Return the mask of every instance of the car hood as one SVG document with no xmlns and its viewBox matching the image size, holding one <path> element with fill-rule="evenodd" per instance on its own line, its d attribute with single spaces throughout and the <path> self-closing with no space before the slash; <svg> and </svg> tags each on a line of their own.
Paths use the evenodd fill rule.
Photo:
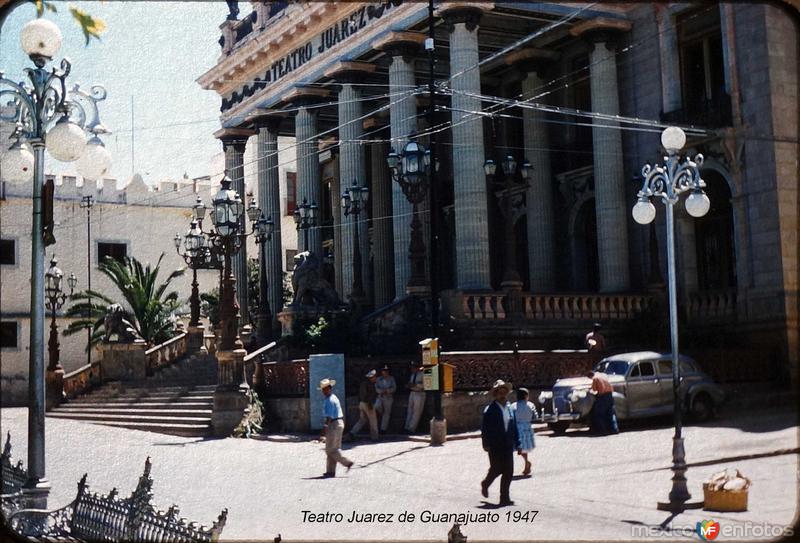
<svg viewBox="0 0 800 543">
<path fill-rule="evenodd" d="M 592 380 L 587 377 L 573 377 L 571 378 L 563 378 L 556 381 L 553 388 L 587 388 L 591 386 Z M 609 375 L 608 379 L 611 385 L 624 383 L 624 376 L 620 375 Z"/>
</svg>

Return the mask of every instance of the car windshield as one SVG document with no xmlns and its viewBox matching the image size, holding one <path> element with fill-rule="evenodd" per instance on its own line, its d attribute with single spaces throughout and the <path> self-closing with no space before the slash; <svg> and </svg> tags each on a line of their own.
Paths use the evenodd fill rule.
<svg viewBox="0 0 800 543">
<path fill-rule="evenodd" d="M 621 360 L 604 360 L 606 361 L 601 361 L 595 369 L 595 371 L 604 373 L 610 375 L 625 375 L 629 365 L 627 361 Z"/>
</svg>

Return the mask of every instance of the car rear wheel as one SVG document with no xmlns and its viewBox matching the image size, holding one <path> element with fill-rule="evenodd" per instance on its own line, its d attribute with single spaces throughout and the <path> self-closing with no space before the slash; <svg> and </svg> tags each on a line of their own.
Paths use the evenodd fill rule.
<svg viewBox="0 0 800 543">
<path fill-rule="evenodd" d="M 569 421 L 560 421 L 548 423 L 548 428 L 553 431 L 554 434 L 559 435 L 564 434 L 570 426 L 571 422 Z"/>
<path fill-rule="evenodd" d="M 690 411 L 693 419 L 698 422 L 703 422 L 709 420 L 714 415 L 714 406 L 712 401 L 708 394 L 700 393 L 693 399 Z"/>
</svg>

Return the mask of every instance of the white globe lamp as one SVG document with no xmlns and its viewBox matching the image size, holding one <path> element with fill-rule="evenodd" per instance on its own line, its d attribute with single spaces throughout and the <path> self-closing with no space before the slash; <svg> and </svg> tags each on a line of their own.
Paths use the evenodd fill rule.
<svg viewBox="0 0 800 543">
<path fill-rule="evenodd" d="M 683 148 L 686 142 L 686 136 L 684 131 L 677 127 L 668 127 L 661 133 L 661 141 L 662 145 L 667 152 L 676 152 Z"/>
<path fill-rule="evenodd" d="M 46 146 L 52 157 L 63 162 L 73 162 L 79 159 L 83 153 L 86 147 L 86 135 L 83 129 L 78 125 L 68 120 L 65 114 L 46 135 Z"/>
<path fill-rule="evenodd" d="M 109 171 L 112 163 L 112 159 L 110 153 L 104 145 L 101 139 L 95 135 L 87 142 L 85 150 L 76 163 L 77 172 L 85 179 L 96 180 L 103 178 Z"/>
<path fill-rule="evenodd" d="M 0 178 L 11 183 L 24 183 L 32 181 L 34 170 L 34 156 L 24 145 L 17 141 L 0 158 Z"/>
<path fill-rule="evenodd" d="M 639 224 L 645 225 L 650 223 L 654 220 L 656 213 L 655 206 L 645 197 L 642 195 L 632 209 L 632 215 L 635 221 Z"/>
<path fill-rule="evenodd" d="M 694 189 L 686 200 L 685 205 L 686 212 L 693 217 L 697 218 L 705 216 L 708 212 L 710 208 L 710 201 L 706 194 L 700 189 Z"/>
<path fill-rule="evenodd" d="M 37 57 L 49 60 L 59 51 L 62 43 L 62 35 L 60 30 L 56 24 L 51 21 L 39 18 L 24 25 L 20 33 L 20 40 L 22 49 L 27 55 L 33 59 Z"/>
</svg>

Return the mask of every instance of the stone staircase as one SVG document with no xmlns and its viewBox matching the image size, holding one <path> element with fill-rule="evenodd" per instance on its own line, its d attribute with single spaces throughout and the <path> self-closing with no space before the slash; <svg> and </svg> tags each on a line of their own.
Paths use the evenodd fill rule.
<svg viewBox="0 0 800 543">
<path fill-rule="evenodd" d="M 216 361 L 213 357 L 190 355 L 160 370 L 154 375 L 142 381 L 108 382 L 90 392 L 60 405 L 47 413 L 47 417 L 78 420 L 92 423 L 188 437 L 204 437 L 212 434 L 213 393 L 216 386 Z"/>
</svg>

